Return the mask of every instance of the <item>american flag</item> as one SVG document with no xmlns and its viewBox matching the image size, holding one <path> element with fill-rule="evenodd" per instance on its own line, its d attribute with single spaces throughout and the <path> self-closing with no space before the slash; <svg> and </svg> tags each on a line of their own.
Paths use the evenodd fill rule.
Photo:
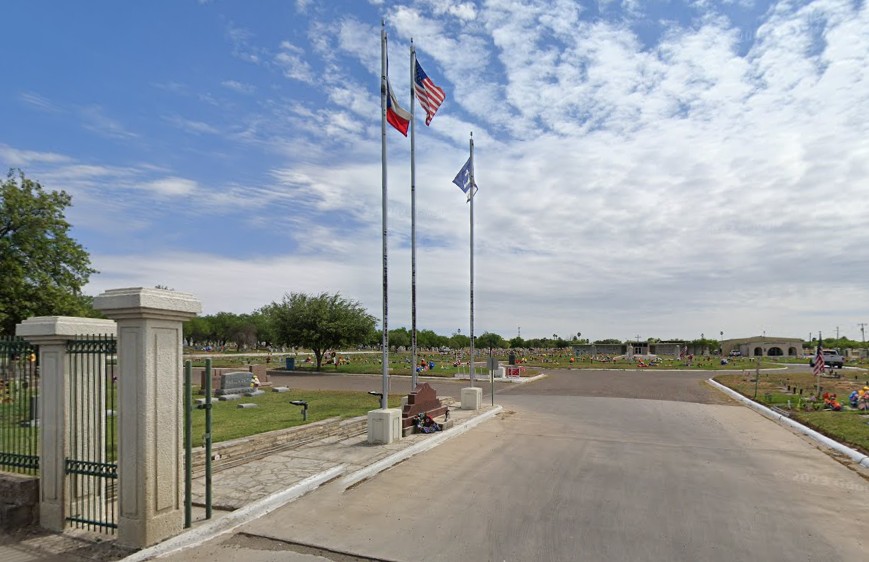
<svg viewBox="0 0 869 562">
<path fill-rule="evenodd" d="M 825 362 L 824 357 L 822 352 L 822 348 L 820 338 L 819 341 L 813 367 L 813 375 L 818 376 L 824 372 Z"/>
<path fill-rule="evenodd" d="M 414 58 L 415 68 L 414 90 L 421 106 L 426 113 L 426 118 L 425 122 L 428 127 L 438 109 L 445 99 L 445 94 L 444 90 L 434 84 L 419 64 Z"/>
</svg>

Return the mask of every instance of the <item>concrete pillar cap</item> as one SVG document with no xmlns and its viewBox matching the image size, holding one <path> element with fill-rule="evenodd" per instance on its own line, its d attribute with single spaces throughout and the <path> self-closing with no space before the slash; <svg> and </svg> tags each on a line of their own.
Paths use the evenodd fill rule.
<svg viewBox="0 0 869 562">
<path fill-rule="evenodd" d="M 94 298 L 94 307 L 113 319 L 153 318 L 171 320 L 182 320 L 195 316 L 201 312 L 201 303 L 192 294 L 168 290 L 137 287 L 116 289 L 106 291 Z"/>
<path fill-rule="evenodd" d="M 116 335 L 117 329 L 116 323 L 112 320 L 61 316 L 42 316 L 40 317 L 31 317 L 16 325 L 16 335 L 29 340 L 59 337 L 66 338 L 84 335 Z"/>
</svg>

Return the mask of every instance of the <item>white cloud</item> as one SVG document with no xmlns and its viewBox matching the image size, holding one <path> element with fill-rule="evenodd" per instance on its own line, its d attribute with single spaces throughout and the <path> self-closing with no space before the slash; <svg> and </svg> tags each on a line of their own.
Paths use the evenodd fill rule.
<svg viewBox="0 0 869 562">
<path fill-rule="evenodd" d="M 0 144 L 0 159 L 3 163 L 0 167 L 6 168 L 13 167 L 25 168 L 31 165 L 40 163 L 55 164 L 62 164 L 72 160 L 67 156 L 55 153 L 16 149 L 7 145 Z"/>
<path fill-rule="evenodd" d="M 280 45 L 280 51 L 274 56 L 274 61 L 282 70 L 285 76 L 302 82 L 310 84 L 314 83 L 314 76 L 310 66 L 303 58 L 304 54 L 303 50 L 287 41 L 283 41 Z"/>
<path fill-rule="evenodd" d="M 82 121 L 82 126 L 86 129 L 99 134 L 110 138 L 123 139 L 136 138 L 138 135 L 127 130 L 122 123 L 117 120 L 106 115 L 103 108 L 97 104 L 78 108 L 78 113 Z"/>
<path fill-rule="evenodd" d="M 163 117 L 165 120 L 174 126 L 189 133 L 198 134 L 219 134 L 221 131 L 217 128 L 204 122 L 186 119 L 176 115 Z"/>
<path fill-rule="evenodd" d="M 229 40 L 232 46 L 232 54 L 238 59 L 255 64 L 262 63 L 264 56 L 264 50 L 251 44 L 253 34 L 249 29 L 235 25 L 233 22 L 229 22 L 226 28 L 226 36 Z"/>
<path fill-rule="evenodd" d="M 474 131 L 479 195 L 475 203 L 477 329 L 532 336 L 582 332 L 591 337 L 698 337 L 701 332 L 731 336 L 767 333 L 804 337 L 809 330 L 854 326 L 869 314 L 865 261 L 869 142 L 865 112 L 869 99 L 869 5 L 846 2 L 777 3 L 747 27 L 726 16 L 741 5 L 693 2 L 689 18 L 655 21 L 654 38 L 640 32 L 650 6 L 637 2 L 601 2 L 594 18 L 575 2 L 489 0 L 484 3 L 425 0 L 393 4 L 388 11 L 390 74 L 406 90 L 408 40 L 413 37 L 422 65 L 449 96 L 430 127 L 417 127 L 416 169 L 420 325 L 444 333 L 466 325 L 468 310 L 468 205 L 451 180 L 467 157 L 468 131 Z M 379 99 L 376 85 L 380 70 L 379 28 L 358 15 L 332 16 L 312 3 L 303 9 L 309 42 L 285 41 L 273 52 L 253 46 L 253 33 L 231 25 L 229 34 L 235 55 L 262 64 L 254 71 L 287 76 L 311 87 L 287 93 L 286 81 L 261 80 L 245 111 L 220 116 L 227 137 L 267 156 L 218 185 L 183 167 L 161 169 L 64 160 L 62 155 L 0 145 L 0 156 L 56 171 L 88 203 L 108 205 L 109 186 L 124 193 L 113 209 L 139 205 L 144 223 L 158 223 L 165 209 L 190 218 L 202 212 L 235 218 L 249 230 L 268 230 L 287 247 L 262 258 L 194 254 L 159 244 L 120 257 L 97 253 L 95 288 L 164 284 L 202 296 L 207 311 L 247 312 L 293 290 L 343 292 L 379 315 L 381 188 Z M 387 131 L 391 326 L 409 324 L 409 142 L 391 129 Z M 213 125 L 176 117 L 172 124 L 207 133 Z M 839 266 L 835 272 L 811 265 L 818 256 Z M 245 83 L 226 80 L 222 87 L 245 94 Z M 237 287 L 257 278 L 256 288 L 239 295 Z M 185 140 L 218 142 L 212 134 Z M 828 313 L 818 316 L 819 297 Z"/>
<path fill-rule="evenodd" d="M 176 177 L 168 177 L 142 184 L 141 188 L 158 195 L 165 196 L 186 196 L 191 195 L 198 190 L 197 182 L 188 179 Z"/>
<path fill-rule="evenodd" d="M 256 91 L 256 87 L 254 85 L 234 80 L 227 80 L 220 83 L 228 89 L 229 89 L 239 93 L 248 94 L 252 94 Z"/>
<path fill-rule="evenodd" d="M 57 105 L 47 98 L 33 92 L 22 92 L 18 96 L 22 101 L 31 106 L 42 111 L 51 112 L 57 112 L 61 110 Z"/>
</svg>

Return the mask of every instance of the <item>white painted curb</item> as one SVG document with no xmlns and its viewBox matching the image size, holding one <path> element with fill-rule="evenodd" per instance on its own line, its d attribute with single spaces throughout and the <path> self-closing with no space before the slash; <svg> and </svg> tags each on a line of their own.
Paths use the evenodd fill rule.
<svg viewBox="0 0 869 562">
<path fill-rule="evenodd" d="M 518 384 L 524 384 L 532 382 L 548 377 L 548 374 L 542 373 L 531 377 L 495 377 L 495 382 L 509 383 Z M 487 380 L 482 382 L 489 382 Z"/>
<path fill-rule="evenodd" d="M 498 406 L 486 412 L 448 430 L 435 434 L 428 438 L 370 465 L 344 477 L 338 484 L 344 490 L 385 470 L 415 455 L 431 449 L 444 442 L 460 435 L 472 428 L 490 419 L 502 411 L 502 406 Z"/>
<path fill-rule="evenodd" d="M 834 450 L 847 456 L 863 467 L 869 468 L 869 456 L 833 440 L 822 434 L 768 408 L 751 400 L 731 389 L 710 378 L 707 381 L 708 383 L 757 411 L 766 417 L 786 425 Z"/>
<path fill-rule="evenodd" d="M 340 465 L 303 480 L 291 487 L 273 494 L 221 517 L 208 522 L 156 545 L 139 551 L 123 559 L 124 562 L 139 562 L 163 556 L 196 546 L 234 529 L 257 518 L 261 517 L 282 506 L 293 501 L 344 473 L 346 469 L 346 465 Z"/>
<path fill-rule="evenodd" d="M 523 384 L 533 382 L 547 377 L 548 375 L 544 373 L 531 377 L 494 377 L 495 382 L 519 384 Z M 469 375 L 464 375 L 462 376 L 457 376 L 447 380 L 469 380 Z M 476 382 L 490 382 L 490 378 L 477 378 Z"/>
</svg>

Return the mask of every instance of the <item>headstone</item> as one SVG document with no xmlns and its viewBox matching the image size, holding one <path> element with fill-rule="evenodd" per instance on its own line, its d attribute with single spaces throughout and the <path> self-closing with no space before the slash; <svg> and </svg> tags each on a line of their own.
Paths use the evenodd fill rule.
<svg viewBox="0 0 869 562">
<path fill-rule="evenodd" d="M 253 397 L 265 394 L 265 392 L 261 390 L 257 389 L 253 389 L 243 393 L 244 397 Z"/>
<path fill-rule="evenodd" d="M 514 351 L 510 351 L 509 355 L 508 356 L 508 361 L 509 365 L 515 365 L 516 361 L 516 356 Z"/>
<path fill-rule="evenodd" d="M 241 403 L 243 404 L 238 404 L 237 407 L 239 409 L 243 409 L 256 408 L 258 404 L 252 403 Z"/>
<path fill-rule="evenodd" d="M 402 428 L 413 426 L 415 416 L 420 413 L 424 413 L 433 418 L 443 415 L 447 409 L 437 397 L 435 390 L 427 383 L 420 383 L 415 388 L 407 397 L 407 401 L 402 410 Z"/>
<path fill-rule="evenodd" d="M 268 370 L 268 365 L 259 364 L 257 365 L 250 365 L 248 368 L 251 373 L 259 380 L 260 386 L 271 386 L 272 383 L 269 381 Z"/>
<path fill-rule="evenodd" d="M 252 390 L 253 374 L 249 372 L 232 372 L 220 375 L 220 381 L 219 388 L 215 391 L 215 395 L 222 396 L 237 394 L 243 394 Z"/>
<path fill-rule="evenodd" d="M 274 387 L 272 388 L 272 392 L 282 393 L 289 392 L 290 388 L 283 386 L 279 387 Z"/>
</svg>

